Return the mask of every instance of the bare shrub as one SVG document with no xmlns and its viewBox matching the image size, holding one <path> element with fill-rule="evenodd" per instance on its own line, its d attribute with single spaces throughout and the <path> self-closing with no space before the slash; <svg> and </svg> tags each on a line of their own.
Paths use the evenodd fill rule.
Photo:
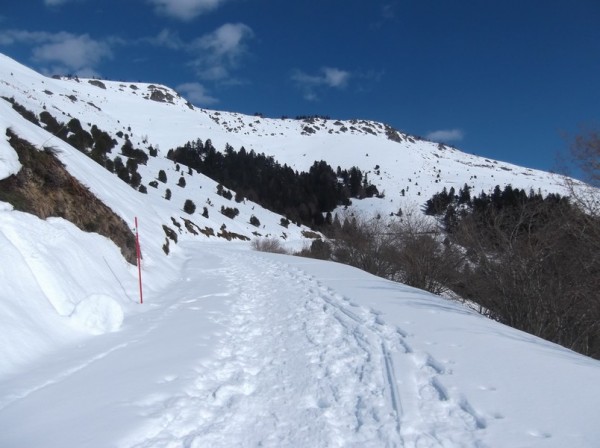
<svg viewBox="0 0 600 448">
<path fill-rule="evenodd" d="M 575 137 L 570 145 L 571 165 L 575 165 L 583 174 L 583 178 L 586 184 L 575 180 L 571 178 L 565 178 L 565 186 L 569 192 L 569 196 L 572 202 L 584 212 L 583 218 L 587 219 L 587 226 L 592 232 L 592 238 L 588 238 L 588 243 L 593 245 L 596 250 L 600 252 L 600 228 L 597 224 L 600 219 L 600 133 L 597 131 L 589 130 Z"/>
<path fill-rule="evenodd" d="M 520 204 L 516 209 L 488 209 L 484 227 L 471 215 L 463 217 L 453 237 L 465 247 L 470 262 L 469 269 L 462 270 L 463 285 L 456 285 L 459 294 L 480 304 L 488 316 L 509 325 L 593 357 L 600 358 L 600 254 L 597 237 L 600 221 L 582 212 L 563 198 L 559 203 L 544 202 Z"/>
<path fill-rule="evenodd" d="M 387 278 L 393 278 L 396 269 L 393 260 L 394 247 L 391 243 L 393 239 L 385 222 L 381 219 L 348 216 L 343 220 L 343 224 L 332 233 L 332 260 L 351 265 L 375 275 Z"/>
<path fill-rule="evenodd" d="M 411 286 L 423 289 L 436 294 L 441 294 L 447 291 L 455 280 L 457 275 L 457 270 L 463 263 L 463 256 L 458 247 L 446 240 L 439 226 L 421 213 L 407 212 L 402 219 L 394 221 L 390 228 L 390 233 L 394 237 L 391 242 L 394 248 L 393 262 L 396 267 L 394 279 Z"/>
<path fill-rule="evenodd" d="M 331 234 L 331 259 L 360 268 L 375 275 L 397 281 L 438 294 L 445 292 L 455 277 L 456 268 L 461 265 L 463 257 L 458 249 L 448 243 L 444 244 L 440 229 L 435 223 L 419 213 L 409 211 L 400 219 L 385 219 L 376 215 L 370 218 L 360 217 L 346 217 L 343 224 Z"/>
<path fill-rule="evenodd" d="M 251 247 L 255 250 L 263 252 L 286 254 L 287 250 L 285 249 L 277 238 L 258 238 L 251 241 Z"/>
<path fill-rule="evenodd" d="M 583 133 L 575 137 L 570 147 L 570 151 L 573 162 L 584 174 L 584 178 L 588 184 L 596 187 L 600 187 L 600 132 L 591 130 Z"/>
</svg>

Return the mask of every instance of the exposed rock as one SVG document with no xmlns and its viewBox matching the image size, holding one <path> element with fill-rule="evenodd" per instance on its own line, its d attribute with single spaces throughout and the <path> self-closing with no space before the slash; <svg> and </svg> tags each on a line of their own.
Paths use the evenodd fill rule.
<svg viewBox="0 0 600 448">
<path fill-rule="evenodd" d="M 159 102 L 165 102 L 173 104 L 174 98 L 175 98 L 172 94 L 165 90 L 154 86 L 149 86 L 151 93 L 149 99 Z"/>
<path fill-rule="evenodd" d="M 90 84 L 103 89 L 107 89 L 106 88 L 105 84 L 98 80 L 88 80 L 88 84 L 89 82 Z"/>
<path fill-rule="evenodd" d="M 402 142 L 402 138 L 399 132 L 395 129 L 388 125 L 385 125 L 385 132 L 388 139 L 399 143 Z"/>
</svg>

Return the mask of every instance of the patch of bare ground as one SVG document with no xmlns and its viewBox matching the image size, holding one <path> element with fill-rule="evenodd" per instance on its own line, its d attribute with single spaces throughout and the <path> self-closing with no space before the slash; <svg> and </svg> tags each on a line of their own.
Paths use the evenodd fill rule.
<svg viewBox="0 0 600 448">
<path fill-rule="evenodd" d="M 9 142 L 18 155 L 22 168 L 18 173 L 0 181 L 0 200 L 11 204 L 17 210 L 33 214 L 42 219 L 50 217 L 61 217 L 71 222 L 83 231 L 95 232 L 112 240 L 120 249 L 123 256 L 129 263 L 136 264 L 135 238 L 131 230 L 124 220 L 118 216 L 67 171 L 51 148 L 40 150 L 8 129 L 6 133 L 9 138 Z"/>
</svg>

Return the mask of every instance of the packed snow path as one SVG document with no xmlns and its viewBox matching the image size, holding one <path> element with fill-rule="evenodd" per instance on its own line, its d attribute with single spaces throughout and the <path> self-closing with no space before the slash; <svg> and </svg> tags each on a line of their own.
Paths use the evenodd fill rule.
<svg viewBox="0 0 600 448">
<path fill-rule="evenodd" d="M 259 255 L 247 257 L 241 261 L 238 254 L 226 258 L 217 275 L 228 280 L 227 292 L 217 294 L 228 306 L 227 313 L 214 313 L 212 319 L 224 328 L 213 358 L 201 363 L 198 377 L 184 393 L 149 405 L 146 411 L 153 419 L 132 446 L 139 447 L 169 446 L 181 439 L 185 446 L 403 446 L 405 437 L 413 446 L 423 437 L 431 437 L 430 443 L 423 439 L 420 446 L 443 446 L 436 436 L 446 437 L 443 442 L 473 447 L 473 430 L 477 429 L 477 422 L 468 412 L 445 402 L 446 398 L 433 377 L 430 363 L 415 384 L 407 387 L 406 393 L 417 397 L 418 406 L 412 417 L 418 416 L 420 427 L 424 416 L 434 426 L 420 435 L 403 434 L 404 423 L 403 400 L 399 393 L 390 350 L 410 351 L 400 332 L 379 322 L 376 313 L 352 305 L 299 270 L 274 262 L 269 262 Z M 410 432 L 415 431 L 415 422 L 407 421 Z M 414 371 L 418 367 L 406 365 Z"/>
<path fill-rule="evenodd" d="M 131 440 L 134 447 L 179 446 L 205 447 L 230 446 L 309 446 L 313 447 L 372 446 L 405 446 L 454 446 L 475 446 L 474 431 L 479 427 L 476 419 L 465 409 L 447 402 L 447 397 L 435 380 L 435 369 L 430 362 L 420 368 L 409 361 L 400 365 L 406 382 L 404 399 L 400 391 L 391 350 L 410 354 L 410 347 L 404 342 L 401 330 L 385 326 L 374 312 L 350 304 L 347 300 L 324 287 L 300 270 L 264 258 L 258 254 L 240 258 L 238 253 L 221 260 L 224 267 L 215 272 L 219 278 L 227 278 L 226 292 L 216 294 L 228 306 L 227 313 L 214 313 L 211 318 L 224 328 L 214 356 L 197 366 L 198 376 L 184 393 L 148 404 L 144 412 L 151 417 L 147 427 Z M 192 266 L 188 266 L 188 275 L 194 275 Z"/>
<path fill-rule="evenodd" d="M 597 432 L 574 430 L 554 434 L 551 423 L 560 413 L 549 404 L 546 391 L 557 382 L 543 376 L 546 353 L 556 354 L 555 347 L 487 320 L 464 309 L 416 290 L 373 277 L 352 268 L 313 260 L 259 253 L 229 244 L 186 243 L 170 256 L 175 266 L 181 266 L 180 278 L 163 289 L 149 291 L 145 304 L 127 317 L 120 331 L 90 338 L 39 360 L 16 374 L 0 378 L 0 447 L 113 447 L 132 448 L 177 447 L 463 447 L 504 446 L 591 446 Z M 572 362 L 563 374 L 591 382 L 597 373 L 597 363 Z M 509 371 L 533 356 L 539 372 L 529 365 L 517 384 Z M 593 409 L 594 399 L 570 390 L 572 400 L 585 409 Z M 582 428 L 591 428 L 594 412 L 577 414 Z M 515 403 L 516 394 L 529 394 L 528 402 Z M 556 422 L 578 427 L 568 416 Z M 580 358 L 563 350 L 559 356 Z M 489 354 L 501 342 L 503 351 Z M 565 404 L 566 390 L 557 390 Z M 158 265 L 147 275 L 159 275 Z M 467 328 L 478 337 L 464 336 Z"/>
</svg>

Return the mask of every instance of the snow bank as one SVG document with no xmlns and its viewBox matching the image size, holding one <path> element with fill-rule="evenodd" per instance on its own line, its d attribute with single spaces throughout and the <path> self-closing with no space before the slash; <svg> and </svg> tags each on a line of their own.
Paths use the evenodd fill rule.
<svg viewBox="0 0 600 448">
<path fill-rule="evenodd" d="M 21 169 L 21 165 L 19 161 L 16 153 L 9 144 L 6 135 L 6 130 L 10 127 L 8 122 L 5 117 L 8 115 L 7 112 L 12 112 L 12 109 L 8 103 L 0 100 L 0 133 L 2 134 L 2 138 L 0 138 L 0 179 L 4 179 L 13 174 L 15 174 Z"/>
<path fill-rule="evenodd" d="M 75 309 L 71 316 L 71 321 L 78 327 L 96 335 L 108 332 L 112 332 L 118 330 L 121 326 L 123 322 L 124 316 L 123 308 L 116 300 L 109 296 L 100 294 L 93 294 L 88 297 L 76 305 Z"/>
<path fill-rule="evenodd" d="M 135 301 L 135 270 L 125 262 L 116 246 L 109 240 L 96 234 L 82 232 L 72 224 L 62 219 L 52 218 L 44 221 L 32 215 L 4 208 L 0 212 L 0 291 L 0 313 L 3 330 L 0 334 L 0 345 L 2 352 L 0 359 L 0 375 L 57 347 L 87 333 L 97 334 L 118 329 L 123 321 L 124 310 Z"/>
</svg>

